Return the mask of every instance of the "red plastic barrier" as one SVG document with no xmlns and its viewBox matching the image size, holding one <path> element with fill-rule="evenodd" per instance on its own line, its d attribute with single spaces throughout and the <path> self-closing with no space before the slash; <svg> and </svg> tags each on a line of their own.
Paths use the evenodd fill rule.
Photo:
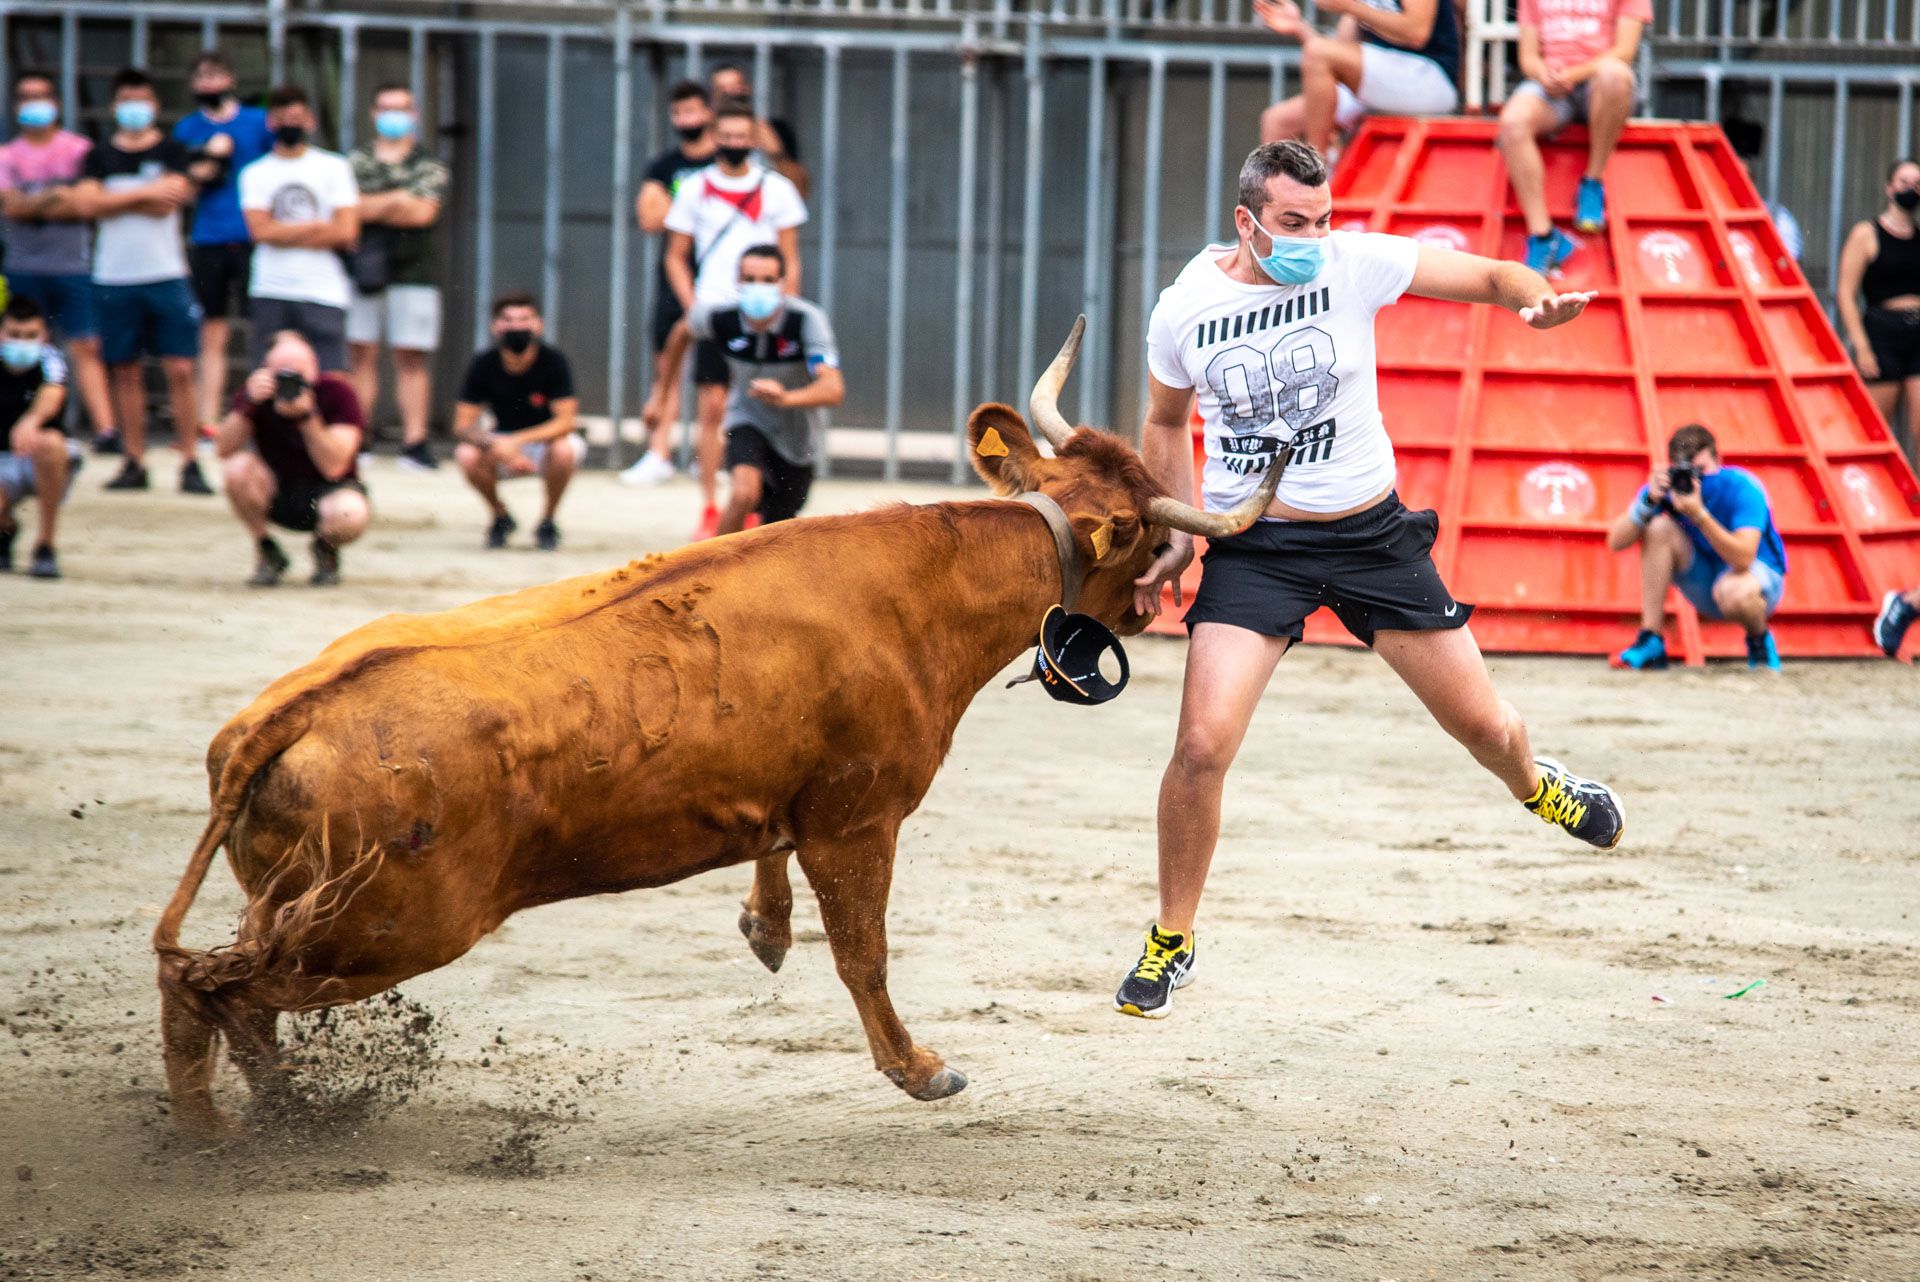
<svg viewBox="0 0 1920 1282">
<path fill-rule="evenodd" d="M 1473 631 L 1487 650 L 1605 654 L 1630 640 L 1639 610 L 1638 553 L 1608 554 L 1603 533 L 1656 463 L 1673 428 L 1697 419 L 1717 434 L 1725 460 L 1751 469 L 1767 488 L 1790 561 L 1785 599 L 1773 626 L 1787 656 L 1875 656 L 1869 628 L 1883 591 L 1920 584 L 1920 483 L 1880 419 L 1803 275 L 1784 251 L 1745 170 L 1716 125 L 1638 124 L 1629 127 L 1608 169 L 1609 227 L 1581 242 L 1558 276 L 1563 287 L 1600 292 L 1579 322 L 1535 333 L 1503 310 L 1409 298 L 1378 315 L 1379 385 L 1384 414 L 1398 453 L 1400 494 L 1411 507 L 1436 507 L 1443 521 L 1434 557 L 1456 595 L 1477 604 Z M 1524 236 L 1487 119 L 1368 119 L 1333 176 L 1336 228 L 1392 232 L 1489 256 L 1520 258 Z M 1737 626 L 1702 620 L 1676 593 L 1669 594 L 1669 644 L 1689 662 L 1745 653 Z M 1566 230 L 1587 151 L 1584 130 L 1570 129 L 1544 147 L 1550 209 Z M 1307 624 L 1308 641 L 1348 641 L 1337 621 L 1321 610 Z M 1171 612 L 1155 628 L 1179 629 Z"/>
</svg>

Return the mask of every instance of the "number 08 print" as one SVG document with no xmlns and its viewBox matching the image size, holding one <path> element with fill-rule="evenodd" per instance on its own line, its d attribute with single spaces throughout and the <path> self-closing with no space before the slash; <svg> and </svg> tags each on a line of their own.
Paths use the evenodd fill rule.
<svg viewBox="0 0 1920 1282">
<path fill-rule="evenodd" d="M 1337 356 L 1331 335 L 1310 325 L 1290 332 L 1277 340 L 1264 352 L 1243 342 L 1224 349 L 1210 361 L 1205 375 L 1210 390 L 1219 402 L 1221 427 L 1237 435 L 1260 431 L 1279 419 L 1297 434 L 1310 426 L 1331 406 L 1340 384 L 1332 369 Z"/>
</svg>

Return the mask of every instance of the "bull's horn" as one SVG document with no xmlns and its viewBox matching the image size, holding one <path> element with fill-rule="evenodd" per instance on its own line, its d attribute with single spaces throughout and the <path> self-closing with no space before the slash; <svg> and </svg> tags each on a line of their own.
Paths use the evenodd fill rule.
<svg viewBox="0 0 1920 1282">
<path fill-rule="evenodd" d="M 1033 422 L 1057 452 L 1076 429 L 1061 414 L 1058 407 L 1058 397 L 1076 358 L 1086 325 L 1086 316 L 1080 315 L 1059 352 L 1037 381 L 1031 394 L 1029 403 Z"/>
<path fill-rule="evenodd" d="M 1232 509 L 1217 513 L 1210 513 L 1170 497 L 1156 496 L 1149 501 L 1147 515 L 1149 522 L 1209 538 L 1231 536 L 1248 528 L 1271 503 L 1283 473 L 1291 457 L 1291 446 L 1283 446 L 1256 492 Z"/>
</svg>

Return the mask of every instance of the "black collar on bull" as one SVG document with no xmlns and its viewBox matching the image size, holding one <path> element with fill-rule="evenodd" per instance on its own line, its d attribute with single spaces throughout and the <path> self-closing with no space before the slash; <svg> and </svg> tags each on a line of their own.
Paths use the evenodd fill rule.
<svg viewBox="0 0 1920 1282">
<path fill-rule="evenodd" d="M 1043 493 L 1031 491 L 1017 495 L 1017 501 L 1029 504 L 1044 517 L 1053 536 L 1061 574 L 1062 602 L 1049 606 L 1042 620 L 1033 666 L 1028 675 L 1009 682 L 1008 686 L 1039 680 L 1046 692 L 1058 701 L 1087 705 L 1107 702 L 1122 692 L 1130 677 L 1130 664 L 1117 636 L 1091 615 L 1070 613 L 1083 585 L 1085 572 L 1067 516 L 1057 502 Z M 1111 650 L 1119 664 L 1119 681 L 1109 681 L 1099 670 L 1101 656 Z"/>
</svg>

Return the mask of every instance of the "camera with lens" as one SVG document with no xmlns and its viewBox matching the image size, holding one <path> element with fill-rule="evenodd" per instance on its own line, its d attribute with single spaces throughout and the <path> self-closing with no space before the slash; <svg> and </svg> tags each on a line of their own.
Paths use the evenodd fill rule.
<svg viewBox="0 0 1920 1282">
<path fill-rule="evenodd" d="M 1692 494 L 1696 489 L 1698 474 L 1697 470 L 1691 463 L 1671 464 L 1668 470 L 1670 491 L 1677 494 Z"/>
<path fill-rule="evenodd" d="M 291 402 L 301 396 L 308 388 L 307 381 L 301 373 L 291 370 L 279 370 L 274 373 L 274 399 L 283 403 Z"/>
</svg>

